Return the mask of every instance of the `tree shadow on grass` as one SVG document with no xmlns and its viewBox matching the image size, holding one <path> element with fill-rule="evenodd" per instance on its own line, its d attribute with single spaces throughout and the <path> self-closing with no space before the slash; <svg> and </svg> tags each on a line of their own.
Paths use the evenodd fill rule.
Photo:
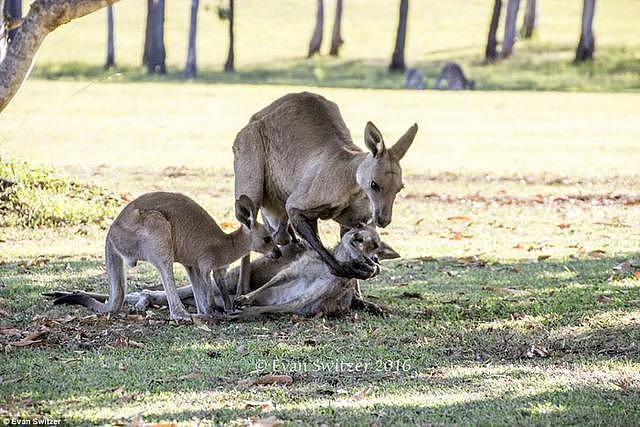
<svg viewBox="0 0 640 427">
<path fill-rule="evenodd" d="M 427 80 L 427 87 L 432 88 L 444 64 L 451 61 L 461 62 L 468 77 L 476 81 L 476 90 L 540 90 L 569 91 L 579 90 L 600 91 L 620 91 L 640 89 L 640 60 L 630 49 L 607 47 L 600 48 L 596 60 L 585 64 L 573 65 L 567 55 L 572 52 L 573 46 L 527 46 L 511 59 L 494 64 L 485 65 L 472 54 L 452 51 L 450 57 L 443 57 L 442 51 L 433 59 L 418 61 L 410 65 L 422 71 Z M 313 59 L 284 59 L 267 64 L 250 65 L 233 73 L 226 73 L 218 69 L 202 68 L 196 82 L 212 84 L 253 84 L 382 89 L 399 89 L 404 87 L 404 75 L 400 73 L 388 73 L 386 61 L 376 59 L 344 60 L 329 58 L 315 58 Z M 123 82 L 176 82 L 185 81 L 181 70 L 170 70 L 165 76 L 149 76 L 142 67 L 121 67 L 111 70 L 104 70 L 101 66 L 78 62 L 56 64 L 44 64 L 34 68 L 33 77 L 44 79 L 68 79 Z"/>
<path fill-rule="evenodd" d="M 224 323 L 206 328 L 122 317 L 81 321 L 89 312 L 83 308 L 68 307 L 52 309 L 40 295 L 42 291 L 84 288 L 88 290 L 106 290 L 101 261 L 54 260 L 25 274 L 17 272 L 15 263 L 0 266 L 4 287 L 0 292 L 11 314 L 1 322 L 9 325 L 25 316 L 77 316 L 70 321 L 50 325 L 50 333 L 40 346 L 13 348 L 3 362 L 0 374 L 4 379 L 2 398 L 34 399 L 53 408 L 104 407 L 130 404 L 166 393 L 211 391 L 254 398 L 238 390 L 238 381 L 269 373 L 291 374 L 295 385 L 289 388 L 268 388 L 258 396 L 295 402 L 312 398 L 311 409 L 277 409 L 278 418 L 294 420 L 298 417 L 326 420 L 356 420 L 380 411 L 389 422 L 406 420 L 418 411 L 428 410 L 437 422 L 466 421 L 455 414 L 466 413 L 490 423 L 498 408 L 506 408 L 510 418 L 521 413 L 523 405 L 561 420 L 579 417 L 590 399 L 603 406 L 602 392 L 630 401 L 622 392 L 594 391 L 594 396 L 577 391 L 564 391 L 540 402 L 533 396 L 503 397 L 453 405 L 393 403 L 393 396 L 364 409 L 355 405 L 334 409 L 320 401 L 338 399 L 337 390 L 346 389 L 353 393 L 370 384 L 380 387 L 379 395 L 400 386 L 402 392 L 437 394 L 438 390 L 450 389 L 453 394 L 487 386 L 482 378 L 439 378 L 437 367 L 465 366 L 479 361 L 493 365 L 508 362 L 544 367 L 586 360 L 639 360 L 640 331 L 637 302 L 640 298 L 640 287 L 634 280 L 609 280 L 613 267 L 626 256 L 537 262 L 489 263 L 477 259 L 403 260 L 390 264 L 389 270 L 366 284 L 364 291 L 390 307 L 391 313 L 386 319 L 359 313 L 336 319 L 292 319 L 288 317 L 241 323 Z M 217 419 L 228 420 L 256 414 L 257 410 L 217 409 L 210 411 L 149 411 L 151 420 L 214 415 Z M 408 361 L 409 372 L 337 372 L 336 362 L 377 364 L 387 361 Z M 156 283 L 156 274 L 151 270 L 139 273 L 143 282 Z M 598 301 L 598 295 L 610 295 L 605 303 Z M 90 343 L 85 347 L 74 345 L 78 340 Z M 530 422 L 529 415 L 514 422 Z M 548 407 L 542 404 L 548 400 L 554 403 Z"/>
</svg>

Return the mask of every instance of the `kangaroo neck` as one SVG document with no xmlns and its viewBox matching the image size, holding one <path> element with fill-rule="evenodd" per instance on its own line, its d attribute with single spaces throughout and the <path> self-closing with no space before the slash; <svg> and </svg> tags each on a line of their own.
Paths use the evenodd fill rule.
<svg viewBox="0 0 640 427">
<path fill-rule="evenodd" d="M 251 240 L 250 231 L 243 226 L 240 226 L 237 230 L 225 235 L 226 245 L 224 245 L 222 250 L 218 257 L 220 261 L 218 262 L 223 265 L 228 265 L 239 259 L 251 251 Z"/>
</svg>

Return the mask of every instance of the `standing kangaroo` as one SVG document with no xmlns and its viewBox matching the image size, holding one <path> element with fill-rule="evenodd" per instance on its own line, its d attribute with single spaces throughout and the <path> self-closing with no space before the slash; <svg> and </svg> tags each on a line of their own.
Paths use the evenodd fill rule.
<svg viewBox="0 0 640 427">
<path fill-rule="evenodd" d="M 401 160 L 414 140 L 418 128 L 415 123 L 392 147 L 387 149 L 380 131 L 369 121 L 365 128 L 365 143 L 370 152 L 366 153 L 355 145 L 336 105 L 319 95 L 304 92 L 284 96 L 254 115 L 237 136 L 233 145 L 236 196 L 244 193 L 259 207 L 270 224 L 277 224 L 280 232 L 290 225 L 314 249 L 335 275 L 347 278 L 368 278 L 375 274 L 375 267 L 359 261 L 339 262 L 323 245 L 318 235 L 317 220 L 322 219 L 333 219 L 340 224 L 342 234 L 360 223 L 372 221 L 376 226 L 385 227 L 391 222 L 393 204 L 397 193 L 403 188 Z"/>
<path fill-rule="evenodd" d="M 198 313 L 202 315 L 210 314 L 215 304 L 212 275 L 222 297 L 225 313 L 232 309 L 225 278 L 228 265 L 254 250 L 276 258 L 280 256 L 280 252 L 267 229 L 256 220 L 257 210 L 250 198 L 241 195 L 236 202 L 236 215 L 242 226 L 230 234 L 224 233 L 209 214 L 193 200 L 180 193 L 155 192 L 142 195 L 126 206 L 114 221 L 107 234 L 105 249 L 105 258 L 110 290 L 108 301 L 104 303 L 85 293 L 73 293 L 57 299 L 55 304 L 79 304 L 98 312 L 117 312 L 122 308 L 126 291 L 125 265 L 133 267 L 141 260 L 151 262 L 160 273 L 169 308 L 171 320 L 191 320 L 190 316 L 181 301 L 176 288 L 172 263 L 177 262 L 184 266 L 192 286 Z"/>
</svg>

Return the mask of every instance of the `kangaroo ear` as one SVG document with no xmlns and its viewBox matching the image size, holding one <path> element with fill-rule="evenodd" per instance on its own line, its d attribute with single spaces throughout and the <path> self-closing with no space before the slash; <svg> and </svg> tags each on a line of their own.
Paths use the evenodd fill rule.
<svg viewBox="0 0 640 427">
<path fill-rule="evenodd" d="M 385 150 L 385 146 L 381 132 L 377 128 L 373 123 L 369 121 L 366 125 L 365 130 L 365 135 L 364 137 L 366 146 L 372 153 L 374 157 L 379 157 L 383 154 Z"/>
<path fill-rule="evenodd" d="M 416 135 L 418 129 L 418 125 L 414 123 L 405 133 L 389 150 L 391 155 L 397 160 L 402 159 L 413 142 Z"/>
<path fill-rule="evenodd" d="M 376 252 L 376 254 L 380 260 L 401 258 L 399 257 L 402 257 L 392 248 L 386 243 L 382 241 L 381 240 L 379 248 Z"/>
<path fill-rule="evenodd" d="M 236 201 L 235 206 L 235 212 L 237 220 L 251 230 L 256 218 L 255 205 L 249 197 L 245 195 L 241 195 Z"/>
</svg>

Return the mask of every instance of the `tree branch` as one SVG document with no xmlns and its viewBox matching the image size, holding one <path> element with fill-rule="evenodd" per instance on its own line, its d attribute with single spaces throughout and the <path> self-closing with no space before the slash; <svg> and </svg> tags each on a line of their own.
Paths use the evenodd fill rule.
<svg viewBox="0 0 640 427">
<path fill-rule="evenodd" d="M 5 57 L 0 59 L 0 112 L 5 109 L 31 71 L 34 57 L 41 44 L 47 35 L 58 27 L 73 20 L 81 17 L 114 3 L 119 0 L 35 0 L 31 5 L 29 11 L 17 31 L 14 38 L 8 48 Z"/>
</svg>

